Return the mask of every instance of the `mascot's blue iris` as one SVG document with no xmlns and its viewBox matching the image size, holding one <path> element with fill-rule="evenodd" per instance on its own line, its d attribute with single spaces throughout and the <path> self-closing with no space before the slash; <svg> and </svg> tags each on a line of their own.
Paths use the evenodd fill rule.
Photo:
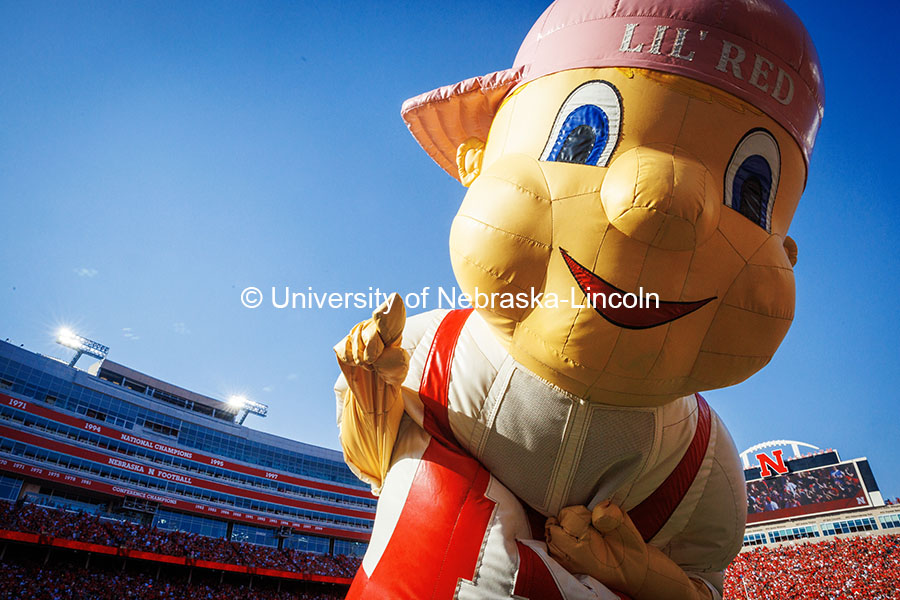
<svg viewBox="0 0 900 600">
<path fill-rule="evenodd" d="M 772 170 L 767 160 L 759 155 L 751 155 L 743 161 L 735 175 L 732 186 L 732 208 L 738 211 L 746 217 L 764 229 L 768 229 L 769 204 L 771 195 L 772 177 Z"/>
<path fill-rule="evenodd" d="M 567 117 L 560 130 L 553 148 L 547 157 L 547 161 L 552 161 L 592 165 L 596 165 L 606 146 L 609 136 L 609 124 L 607 115 L 603 110 L 594 105 L 583 105 L 573 110 Z"/>
</svg>

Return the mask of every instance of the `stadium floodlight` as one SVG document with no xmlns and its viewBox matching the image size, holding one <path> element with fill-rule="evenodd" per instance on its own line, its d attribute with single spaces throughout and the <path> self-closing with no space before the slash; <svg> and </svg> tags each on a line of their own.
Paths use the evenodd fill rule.
<svg viewBox="0 0 900 600">
<path fill-rule="evenodd" d="M 70 367 L 75 365 L 79 358 L 84 354 L 101 360 L 105 359 L 109 351 L 109 347 L 92 340 L 86 338 L 77 334 L 67 327 L 63 327 L 57 331 L 56 343 L 75 351 L 76 353 L 69 363 Z"/>
<path fill-rule="evenodd" d="M 242 425 L 248 414 L 252 413 L 262 417 L 267 416 L 268 406 L 264 404 L 250 400 L 243 396 L 235 395 L 228 398 L 227 402 L 230 406 L 238 411 L 235 419 L 238 424 Z"/>
</svg>

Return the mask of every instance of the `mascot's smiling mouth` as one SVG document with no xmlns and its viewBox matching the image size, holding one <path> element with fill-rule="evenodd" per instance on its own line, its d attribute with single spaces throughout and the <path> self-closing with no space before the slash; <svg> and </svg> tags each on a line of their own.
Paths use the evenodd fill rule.
<svg viewBox="0 0 900 600">
<path fill-rule="evenodd" d="M 588 304 L 605 319 L 616 326 L 629 329 L 644 329 L 654 327 L 668 323 L 695 311 L 716 298 L 715 296 L 703 300 L 683 302 L 673 301 L 661 301 L 656 294 L 644 295 L 641 287 L 641 296 L 619 289 L 595 274 L 572 258 L 562 247 L 558 249 L 581 290 L 585 293 Z M 623 300 L 634 297 L 633 307 L 626 307 Z M 651 295 L 657 298 L 651 299 Z"/>
</svg>

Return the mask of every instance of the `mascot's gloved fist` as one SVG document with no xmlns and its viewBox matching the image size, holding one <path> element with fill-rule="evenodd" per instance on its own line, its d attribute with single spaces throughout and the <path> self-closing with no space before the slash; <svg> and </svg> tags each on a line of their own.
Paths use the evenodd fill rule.
<svg viewBox="0 0 900 600">
<path fill-rule="evenodd" d="M 689 579 L 682 569 L 658 549 L 645 543 L 628 515 L 610 501 L 604 501 L 591 511 L 583 506 L 564 507 L 558 518 L 549 518 L 546 525 L 546 538 L 551 555 L 571 572 L 589 575 L 611 588 L 628 595 L 635 600 L 711 600 L 712 594 L 706 584 L 700 581 Z"/>
<path fill-rule="evenodd" d="M 408 355 L 400 348 L 401 336 L 406 320 L 405 307 L 399 295 L 395 293 L 373 312 L 373 317 L 357 324 L 334 348 L 342 370 L 346 373 L 345 367 L 359 367 L 376 372 L 381 379 L 391 384 L 399 385 L 405 377 L 408 369 Z"/>
<path fill-rule="evenodd" d="M 379 491 L 390 463 L 391 452 L 404 410 L 400 387 L 407 374 L 409 363 L 408 353 L 400 347 L 402 333 L 406 320 L 405 307 L 399 295 L 395 293 L 373 313 L 373 317 L 358 324 L 334 348 L 339 364 L 348 384 L 339 420 L 341 427 L 341 439 L 346 461 L 359 478 L 372 485 L 375 492 Z"/>
</svg>

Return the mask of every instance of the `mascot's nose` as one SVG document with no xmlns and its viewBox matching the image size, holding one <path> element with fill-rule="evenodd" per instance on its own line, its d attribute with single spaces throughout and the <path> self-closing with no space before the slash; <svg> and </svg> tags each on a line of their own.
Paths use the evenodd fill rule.
<svg viewBox="0 0 900 600">
<path fill-rule="evenodd" d="M 617 229 L 626 235 L 655 247 L 668 250 L 689 250 L 695 248 L 710 236 L 717 226 L 721 202 L 721 195 L 710 171 L 692 155 L 677 147 L 647 145 L 631 149 L 619 156 L 609 167 L 601 188 L 601 197 L 608 220 Z"/>
</svg>

